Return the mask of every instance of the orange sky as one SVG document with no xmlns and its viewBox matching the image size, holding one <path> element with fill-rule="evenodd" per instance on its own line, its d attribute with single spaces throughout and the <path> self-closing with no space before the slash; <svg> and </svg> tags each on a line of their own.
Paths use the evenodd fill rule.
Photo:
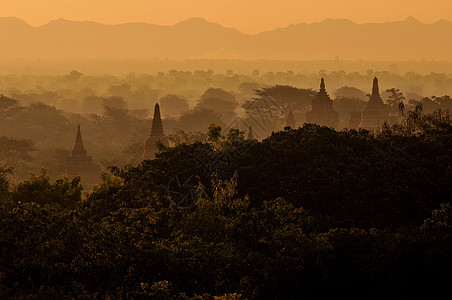
<svg viewBox="0 0 452 300">
<path fill-rule="evenodd" d="M 63 18 L 82 21 L 87 20 L 111 24 L 130 22 L 144 22 L 162 25 L 171 25 L 191 17 L 203 17 L 209 21 L 219 23 L 227 27 L 235 28 L 245 33 L 255 33 L 280 27 L 284 27 L 290 24 L 318 22 L 326 18 L 346 18 L 359 23 L 393 21 L 402 20 L 411 15 L 423 22 L 430 23 L 437 21 L 442 18 L 452 21 L 452 0 L 320 0 L 0 0 L 0 17 L 7 17 L 14 16 L 24 20 L 31 25 L 42 25 L 53 19 Z"/>
</svg>

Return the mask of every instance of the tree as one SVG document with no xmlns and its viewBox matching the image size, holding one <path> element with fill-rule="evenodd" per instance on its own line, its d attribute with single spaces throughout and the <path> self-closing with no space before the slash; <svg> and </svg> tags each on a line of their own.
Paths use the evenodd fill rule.
<svg viewBox="0 0 452 300">
<path fill-rule="evenodd" d="M 163 115 L 178 116 L 184 112 L 188 111 L 189 109 L 189 105 L 187 100 L 183 98 L 173 94 L 167 94 L 167 95 L 161 98 L 160 97 L 159 104 L 160 102 L 161 111 Z"/>
<path fill-rule="evenodd" d="M 358 99 L 362 101 L 367 101 L 367 97 L 365 92 L 357 88 L 353 87 L 343 86 L 335 91 L 334 94 L 336 99 L 341 98 L 351 98 Z"/>
<path fill-rule="evenodd" d="M 8 168 L 0 166 L 0 201 L 4 200 L 5 199 L 9 196 L 9 178 L 7 178 L 13 174 L 13 168 L 10 167 Z"/>
<path fill-rule="evenodd" d="M 128 105 L 126 101 L 125 101 L 123 97 L 113 96 L 103 99 L 102 103 L 104 110 L 103 114 L 106 118 L 114 120 L 120 120 L 126 118 L 128 114 Z"/>
<path fill-rule="evenodd" d="M 387 103 L 390 107 L 394 107 L 397 108 L 400 102 L 401 102 L 406 99 L 402 92 L 398 89 L 394 88 L 390 88 L 392 89 L 388 89 L 384 91 L 390 94 L 389 95 L 387 99 Z"/>
<path fill-rule="evenodd" d="M 212 123 L 216 123 L 220 125 L 224 125 L 224 122 L 221 121 L 218 114 L 211 110 L 198 108 L 189 111 L 185 113 L 180 116 L 177 123 L 174 127 L 177 128 L 182 128 L 186 131 L 191 132 L 205 132 L 206 128 Z"/>
<path fill-rule="evenodd" d="M 35 202 L 41 205 L 52 204 L 57 204 L 62 206 L 63 208 L 70 209 L 77 207 L 81 201 L 81 195 L 83 188 L 80 183 L 81 179 L 77 176 L 71 179 L 66 176 L 51 183 L 50 177 L 48 175 L 46 169 L 42 168 L 38 175 L 33 174 L 29 179 L 18 184 L 15 188 L 12 194 L 13 201 L 27 203 Z"/>
<path fill-rule="evenodd" d="M 254 69 L 252 72 L 252 77 L 255 78 L 259 77 L 260 73 L 261 72 L 257 69 Z"/>
<path fill-rule="evenodd" d="M 18 101 L 12 98 L 6 96 L 2 94 L 0 94 L 0 113 L 5 111 L 11 107 L 13 107 L 17 105 L 18 103 Z"/>
<path fill-rule="evenodd" d="M 238 106 L 235 96 L 231 93 L 219 88 L 210 88 L 204 92 L 195 108 L 196 109 L 200 109 L 209 110 L 215 112 L 223 121 L 228 122 L 230 118 L 228 115 L 232 114 Z"/>
<path fill-rule="evenodd" d="M 30 140 L 24 139 L 9 138 L 4 136 L 0 136 L 0 165 L 4 165 L 13 166 L 25 161 L 31 161 L 32 159 L 30 152 L 35 151 L 34 142 Z"/>
<path fill-rule="evenodd" d="M 295 110 L 302 111 L 306 111 L 311 105 L 312 100 L 315 96 L 315 92 L 311 89 L 304 89 L 296 88 L 291 86 L 283 85 L 275 85 L 275 86 L 259 89 L 261 90 L 256 90 L 257 99 L 268 97 L 272 98 L 280 105 L 284 107 L 291 107 Z"/>
<path fill-rule="evenodd" d="M 206 133 L 198 132 L 200 131 L 192 132 L 185 132 L 185 131 L 181 129 L 177 129 L 175 133 L 171 134 L 168 135 L 168 139 L 175 144 L 192 144 L 198 142 L 202 143 L 206 143 L 208 141 L 208 137 Z"/>
<path fill-rule="evenodd" d="M 439 104 L 439 108 L 443 110 L 448 110 L 452 111 L 452 99 L 450 96 L 446 95 L 439 97 L 432 96 L 432 99 Z"/>
<path fill-rule="evenodd" d="M 103 108 L 103 104 L 102 104 L 105 99 L 102 97 L 100 97 L 93 95 L 83 98 L 81 106 L 82 110 L 82 111 L 86 112 L 95 113 L 101 113 Z"/>
</svg>

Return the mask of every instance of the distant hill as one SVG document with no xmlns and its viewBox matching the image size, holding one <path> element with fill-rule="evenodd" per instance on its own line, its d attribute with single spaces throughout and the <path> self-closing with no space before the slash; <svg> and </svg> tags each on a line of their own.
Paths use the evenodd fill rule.
<svg viewBox="0 0 452 300">
<path fill-rule="evenodd" d="M 452 60 L 452 23 L 444 19 L 432 24 L 424 24 L 410 17 L 403 21 L 382 23 L 357 24 L 345 19 L 327 19 L 321 22 L 310 24 L 298 24 L 254 35 L 248 35 L 199 18 L 188 19 L 173 26 L 162 26 L 143 23 L 129 23 L 117 25 L 108 25 L 92 22 L 79 22 L 60 19 L 39 27 L 34 27 L 17 18 L 0 18 L 0 36 L 2 40 L 0 51 L 0 59 L 8 58 L 15 59 L 132 59 L 165 58 L 174 59 L 197 58 L 315 60 L 329 60 L 337 58 L 349 60 Z"/>
</svg>

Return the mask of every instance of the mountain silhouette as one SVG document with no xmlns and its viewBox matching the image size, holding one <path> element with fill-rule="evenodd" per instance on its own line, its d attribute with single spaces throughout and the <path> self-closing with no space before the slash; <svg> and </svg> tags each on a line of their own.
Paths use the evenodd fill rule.
<svg viewBox="0 0 452 300">
<path fill-rule="evenodd" d="M 452 60 L 452 23 L 443 19 L 433 24 L 423 24 L 411 16 L 402 21 L 381 23 L 358 24 L 346 19 L 330 19 L 310 24 L 301 23 L 253 35 L 244 34 L 237 30 L 229 28 L 198 18 L 192 18 L 178 23 L 172 26 L 163 26 L 144 23 L 128 23 L 116 25 L 107 25 L 89 21 L 81 22 L 62 19 L 54 20 L 42 26 L 34 27 L 17 18 L 0 18 L 0 33 L 2 37 L 2 46 L 0 50 L 0 58 L 19 59 L 142 59 L 163 58 L 176 59 L 199 58 L 240 59 L 326 60 L 338 58 L 348 60 L 416 60 L 420 59 L 439 60 Z"/>
</svg>

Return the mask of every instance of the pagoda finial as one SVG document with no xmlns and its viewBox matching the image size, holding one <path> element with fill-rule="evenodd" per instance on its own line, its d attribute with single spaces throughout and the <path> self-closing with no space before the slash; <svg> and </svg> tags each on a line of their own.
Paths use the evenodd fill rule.
<svg viewBox="0 0 452 300">
<path fill-rule="evenodd" d="M 326 90 L 324 78 L 322 76 L 320 84 L 320 89 L 318 93 L 319 96 L 322 97 L 329 97 L 327 92 Z"/>
<path fill-rule="evenodd" d="M 81 134 L 80 125 L 78 125 L 78 127 L 75 142 L 74 147 L 71 153 L 72 156 L 77 155 L 86 155 L 86 150 L 85 150 Z"/>
<path fill-rule="evenodd" d="M 74 149 L 75 150 L 84 150 L 84 147 L 82 138 L 81 134 L 80 125 L 78 125 L 78 128 L 75 142 Z"/>
<path fill-rule="evenodd" d="M 81 139 L 80 124 L 78 124 L 77 139 L 80 138 Z"/>
<path fill-rule="evenodd" d="M 154 113 L 151 130 L 151 134 L 156 134 L 163 133 L 163 126 L 161 118 L 159 105 L 157 102 L 155 105 Z"/>
<path fill-rule="evenodd" d="M 372 94 L 374 96 L 379 96 L 379 88 L 378 81 L 377 77 L 374 77 L 373 83 Z"/>
<path fill-rule="evenodd" d="M 151 130 L 150 136 L 148 138 L 145 143 L 145 147 L 143 155 L 143 159 L 151 159 L 155 158 L 155 154 L 157 150 L 156 145 L 157 140 L 160 140 L 165 146 L 169 146 L 168 140 L 164 133 L 163 128 L 162 120 L 160 114 L 160 110 L 159 105 L 157 102 L 155 105 L 154 113 Z"/>
</svg>

